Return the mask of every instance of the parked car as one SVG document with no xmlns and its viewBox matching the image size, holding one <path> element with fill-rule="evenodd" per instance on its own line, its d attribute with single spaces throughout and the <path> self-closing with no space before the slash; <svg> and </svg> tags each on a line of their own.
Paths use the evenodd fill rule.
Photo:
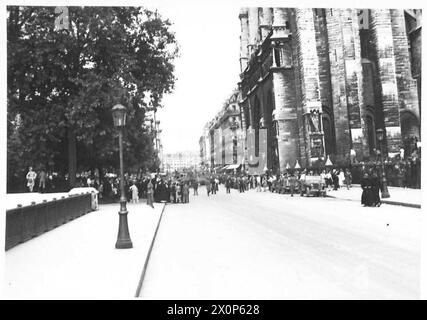
<svg viewBox="0 0 427 320">
<path fill-rule="evenodd" d="M 300 179 L 300 195 L 302 196 L 306 195 L 307 196 L 321 196 L 325 197 L 326 195 L 326 188 L 324 179 L 319 175 L 315 175 L 313 176 L 307 175 L 304 179 Z"/>
</svg>

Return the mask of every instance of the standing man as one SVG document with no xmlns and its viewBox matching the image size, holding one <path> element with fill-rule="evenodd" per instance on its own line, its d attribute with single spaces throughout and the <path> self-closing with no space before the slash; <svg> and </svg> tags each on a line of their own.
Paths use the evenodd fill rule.
<svg viewBox="0 0 427 320">
<path fill-rule="evenodd" d="M 230 177 L 227 177 L 225 182 L 226 192 L 228 195 L 230 192 L 231 184 Z"/>
<path fill-rule="evenodd" d="M 30 192 L 33 192 L 34 184 L 35 184 L 35 180 L 37 176 L 36 172 L 35 171 L 34 172 L 32 167 L 29 167 L 29 170 L 27 174 L 26 173 L 27 185 L 28 189 L 29 187 Z"/>
<path fill-rule="evenodd" d="M 294 194 L 294 193 L 297 180 L 295 175 L 296 174 L 292 172 L 289 177 L 289 185 L 291 196 L 292 198 Z"/>
<path fill-rule="evenodd" d="M 183 203 L 189 203 L 189 186 L 187 182 L 185 182 L 183 186 Z"/>
<path fill-rule="evenodd" d="M 212 194 L 216 194 L 216 187 L 215 180 L 212 176 L 210 183 L 211 183 L 211 186 Z"/>
<path fill-rule="evenodd" d="M 345 183 L 347 187 L 347 189 L 348 191 L 351 186 L 352 181 L 352 177 L 351 173 L 349 169 L 346 169 L 345 172 Z"/>
<path fill-rule="evenodd" d="M 45 168 L 42 168 L 39 174 L 39 188 L 40 192 L 44 193 L 46 186 L 46 179 L 47 175 L 44 169 Z"/>
<path fill-rule="evenodd" d="M 361 181 L 362 194 L 361 199 L 361 204 L 364 206 L 372 206 L 374 202 L 372 195 L 373 195 L 372 190 L 371 192 L 372 185 L 372 181 L 367 172 L 365 172 Z"/>
<path fill-rule="evenodd" d="M 194 196 L 198 195 L 198 189 L 199 183 L 198 178 L 194 180 L 193 185 L 193 194 Z"/>
<path fill-rule="evenodd" d="M 256 180 L 256 190 L 257 192 L 261 192 L 261 176 L 259 175 L 257 175 Z"/>
<path fill-rule="evenodd" d="M 209 197 L 211 190 L 211 181 L 209 180 L 207 180 L 206 183 L 207 196 Z"/>
<path fill-rule="evenodd" d="M 130 189 L 132 196 L 132 203 L 137 203 L 139 202 L 138 189 L 135 183 L 136 182 L 133 182 L 130 188 Z"/>
<path fill-rule="evenodd" d="M 153 192 L 153 185 L 151 181 L 151 180 L 148 181 L 147 190 L 147 205 L 152 206 L 150 207 L 154 208 L 153 201 L 154 203 Z"/>
<path fill-rule="evenodd" d="M 371 188 L 370 193 L 371 191 L 371 205 L 378 207 L 381 205 L 380 195 L 381 183 L 380 179 L 376 171 L 374 171 L 370 180 L 370 184 Z"/>
</svg>

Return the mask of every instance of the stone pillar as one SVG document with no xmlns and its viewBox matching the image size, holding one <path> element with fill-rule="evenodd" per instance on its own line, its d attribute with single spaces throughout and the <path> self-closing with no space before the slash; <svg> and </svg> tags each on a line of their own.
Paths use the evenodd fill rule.
<svg viewBox="0 0 427 320">
<path fill-rule="evenodd" d="M 298 47 L 298 60 L 300 84 L 301 106 L 301 110 L 303 118 L 304 141 L 305 147 L 305 154 L 302 160 L 306 162 L 307 166 L 320 157 L 325 157 L 324 153 L 323 132 L 321 114 L 322 108 L 320 98 L 318 60 L 316 46 L 316 42 L 313 9 L 297 8 L 295 12 L 296 33 L 295 36 Z"/>
<path fill-rule="evenodd" d="M 271 52 L 274 62 L 271 69 L 273 77 L 274 103 L 276 107 L 273 113 L 273 121 L 277 123 L 278 133 L 277 139 L 278 143 L 279 160 L 280 172 L 286 171 L 286 165 L 294 166 L 298 158 L 298 126 L 297 117 L 295 83 L 294 70 L 292 62 L 292 54 L 291 35 L 288 29 L 286 29 L 288 18 L 287 9 L 283 8 L 274 8 L 274 16 L 273 33 L 271 39 Z"/>
<path fill-rule="evenodd" d="M 249 58 L 256 49 L 256 48 L 259 43 L 260 38 L 259 31 L 259 8 L 255 7 L 252 7 L 248 9 L 248 32 L 249 30 L 248 48 Z"/>
<path fill-rule="evenodd" d="M 330 50 L 326 19 L 326 9 L 315 9 L 315 18 L 316 46 L 319 65 L 319 81 L 320 97 L 322 105 L 322 113 L 327 115 L 329 121 L 329 125 L 327 129 L 323 128 L 324 134 L 324 138 L 325 152 L 326 156 L 336 153 L 335 127 L 333 121 L 333 114 L 332 91 L 331 84 L 331 75 L 329 55 L 329 48 Z M 326 130 L 328 130 L 328 136 L 326 136 Z"/>
<path fill-rule="evenodd" d="M 381 82 L 381 100 L 384 117 L 384 124 L 387 137 L 386 141 L 388 153 L 395 154 L 399 152 L 401 141 L 401 135 L 398 86 L 396 75 L 396 69 L 395 52 L 390 9 L 374 9 L 370 11 L 370 26 L 372 30 L 374 46 L 376 53 L 376 65 L 378 69 L 380 84 Z"/>
<path fill-rule="evenodd" d="M 412 76 L 411 69 L 411 62 L 409 52 L 409 48 L 404 15 L 404 11 L 400 10 L 390 9 L 393 40 L 394 46 L 396 74 L 396 78 L 398 94 L 399 106 L 400 112 L 407 110 L 411 111 L 420 120 L 418 97 L 417 82 Z"/>
<path fill-rule="evenodd" d="M 271 8 L 263 8 L 261 9 L 260 20 L 260 25 L 261 43 L 265 40 L 269 33 L 272 25 L 273 17 L 273 9 Z"/>
<path fill-rule="evenodd" d="M 350 148 L 355 150 L 359 160 L 369 154 L 369 148 L 367 140 L 367 129 L 365 123 L 365 111 L 363 91 L 363 78 L 359 31 L 359 24 L 357 10 L 353 9 L 327 9 L 326 14 L 327 27 L 329 42 L 329 56 L 331 72 L 333 110 L 335 121 L 335 126 L 337 141 L 337 158 L 340 163 L 349 160 Z"/>
<path fill-rule="evenodd" d="M 240 64 L 241 72 L 243 72 L 246 68 L 248 63 L 249 57 L 248 51 L 249 39 L 248 18 L 248 9 L 243 7 L 240 11 L 239 17 L 241 26 L 240 45 Z"/>
</svg>

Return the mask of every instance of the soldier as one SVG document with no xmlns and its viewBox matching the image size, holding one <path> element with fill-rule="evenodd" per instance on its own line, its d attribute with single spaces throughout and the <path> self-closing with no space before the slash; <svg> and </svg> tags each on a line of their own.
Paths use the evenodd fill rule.
<svg viewBox="0 0 427 320">
<path fill-rule="evenodd" d="M 147 205 L 152 206 L 150 207 L 154 208 L 153 201 L 154 203 L 153 192 L 153 185 L 151 181 L 151 180 L 148 181 L 147 190 Z"/>
<path fill-rule="evenodd" d="M 345 172 L 345 183 L 347 187 L 347 189 L 348 191 L 351 186 L 352 181 L 352 177 L 351 173 L 349 169 L 346 169 Z"/>
<path fill-rule="evenodd" d="M 293 172 L 290 174 L 289 181 L 289 185 L 291 196 L 292 197 L 293 197 L 297 181 L 297 179 L 294 173 Z"/>
<path fill-rule="evenodd" d="M 185 182 L 183 186 L 183 203 L 189 203 L 189 186 L 187 182 Z"/>
<path fill-rule="evenodd" d="M 207 180 L 206 183 L 207 196 L 209 197 L 211 190 L 211 181 L 209 180 Z"/>
<path fill-rule="evenodd" d="M 230 193 L 231 191 L 231 178 L 229 177 L 227 177 L 225 184 L 226 189 L 226 193 Z"/>
<path fill-rule="evenodd" d="M 196 178 L 193 183 L 193 193 L 194 197 L 196 195 L 198 195 L 198 189 L 199 183 L 198 178 Z"/>
</svg>

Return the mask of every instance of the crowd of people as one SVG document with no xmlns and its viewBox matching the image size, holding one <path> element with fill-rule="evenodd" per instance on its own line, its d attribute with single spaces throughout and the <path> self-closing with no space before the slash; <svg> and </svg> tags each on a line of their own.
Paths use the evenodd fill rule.
<svg viewBox="0 0 427 320">
<path fill-rule="evenodd" d="M 124 181 L 124 188 L 127 200 L 137 204 L 142 199 L 147 199 L 147 204 L 153 207 L 153 202 L 184 203 L 190 203 L 190 191 L 192 187 L 194 196 L 198 196 L 198 188 L 203 183 L 206 187 L 207 196 L 215 195 L 219 190 L 219 185 L 223 184 L 227 194 L 231 193 L 231 189 L 237 189 L 240 194 L 254 188 L 258 192 L 270 192 L 282 194 L 288 193 L 292 196 L 301 191 L 302 182 L 309 176 L 317 176 L 322 183 L 321 187 L 328 191 L 337 190 L 341 188 L 351 188 L 355 175 L 356 183 L 360 183 L 362 190 L 361 202 L 363 206 L 381 206 L 379 192 L 382 188 L 381 178 L 382 170 L 381 162 L 375 161 L 371 163 L 359 163 L 349 168 L 328 168 L 289 170 L 280 174 L 273 174 L 269 171 L 259 175 L 249 175 L 244 172 L 222 173 L 206 173 L 194 176 L 179 174 L 165 176 L 158 174 L 125 174 Z M 409 157 L 402 158 L 399 155 L 393 159 L 386 159 L 384 166 L 389 186 L 420 188 L 420 150 L 414 150 Z M 90 171 L 81 172 L 76 175 L 75 187 L 92 187 L 99 191 L 99 201 L 104 203 L 120 201 L 120 178 L 112 172 L 101 176 L 96 169 L 94 172 Z M 69 185 L 67 175 L 61 178 L 58 173 L 47 171 L 43 166 L 36 171 L 30 166 L 26 176 L 26 189 L 31 192 L 61 192 L 60 185 Z"/>
<path fill-rule="evenodd" d="M 299 181 L 307 176 L 320 176 L 324 182 L 324 186 L 330 190 L 336 190 L 341 187 L 345 187 L 350 188 L 352 183 L 352 176 L 349 169 L 315 170 L 294 170 L 279 174 L 272 174 L 268 173 L 257 175 L 249 175 L 237 173 L 222 174 L 217 176 L 210 176 L 206 182 L 208 195 L 218 190 L 218 184 L 223 183 L 226 189 L 226 193 L 230 193 L 230 189 L 236 189 L 241 193 L 254 188 L 257 192 L 263 192 L 268 191 L 282 194 L 287 193 L 291 193 L 292 196 L 298 189 L 299 185 Z"/>
<path fill-rule="evenodd" d="M 190 188 L 193 188 L 193 195 L 198 195 L 198 184 L 197 180 L 192 181 L 192 180 L 182 177 L 163 177 L 159 175 L 149 175 L 138 177 L 125 175 L 124 184 L 124 189 L 126 193 L 126 198 L 133 203 L 138 203 L 140 199 L 147 199 L 147 204 L 153 207 L 153 202 L 184 203 L 189 203 Z M 101 184 L 98 190 L 100 192 L 100 196 L 103 202 L 116 202 L 120 197 L 120 187 L 118 178 L 106 178 Z"/>
</svg>

